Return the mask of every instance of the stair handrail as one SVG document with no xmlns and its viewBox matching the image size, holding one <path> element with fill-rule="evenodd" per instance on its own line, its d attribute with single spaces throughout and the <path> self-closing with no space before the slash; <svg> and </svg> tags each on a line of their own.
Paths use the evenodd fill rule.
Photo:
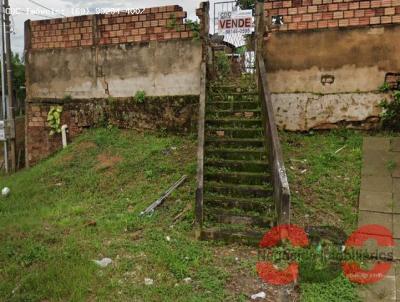
<svg viewBox="0 0 400 302">
<path fill-rule="evenodd" d="M 277 216 L 278 224 L 290 224 L 290 200 L 291 196 L 289 184 L 285 167 L 282 150 L 275 118 L 274 109 L 269 88 L 266 69 L 263 49 L 265 33 L 264 10 L 264 1 L 258 1 L 256 7 L 256 62 L 258 83 L 259 95 L 262 104 L 262 108 L 264 132 L 264 137 L 268 152 L 269 162 L 272 174 L 273 194 L 273 198 Z"/>
<path fill-rule="evenodd" d="M 202 2 L 199 9 L 197 11 L 197 15 L 200 19 L 201 30 L 200 35 L 202 43 L 202 60 L 200 68 L 200 93 L 199 100 L 198 123 L 198 136 L 197 159 L 196 191 L 195 212 L 195 221 L 196 225 L 195 230 L 195 234 L 196 238 L 200 239 L 203 222 L 204 185 L 204 157 L 205 135 L 205 116 L 207 93 L 207 79 L 209 44 L 209 9 L 210 5 L 209 2 Z"/>
</svg>

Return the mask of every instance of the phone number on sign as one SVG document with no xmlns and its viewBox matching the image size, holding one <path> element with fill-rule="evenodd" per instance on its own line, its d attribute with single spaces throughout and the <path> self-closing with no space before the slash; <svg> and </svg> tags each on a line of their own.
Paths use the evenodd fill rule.
<svg viewBox="0 0 400 302">
<path fill-rule="evenodd" d="M 96 8 L 95 13 L 98 14 L 115 14 L 126 13 L 132 15 L 139 15 L 144 13 L 146 9 L 142 8 L 138 8 L 124 9 L 106 8 Z"/>
</svg>

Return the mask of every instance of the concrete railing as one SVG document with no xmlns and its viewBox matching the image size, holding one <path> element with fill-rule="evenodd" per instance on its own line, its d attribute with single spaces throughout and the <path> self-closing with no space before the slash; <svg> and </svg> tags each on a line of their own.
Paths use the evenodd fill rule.
<svg viewBox="0 0 400 302">
<path fill-rule="evenodd" d="M 268 84 L 267 75 L 263 53 L 263 47 L 265 34 L 264 9 L 264 5 L 263 1 L 258 1 L 256 7 L 256 64 L 258 80 L 259 95 L 262 107 L 265 144 L 268 150 L 269 162 L 271 168 L 273 189 L 273 195 L 278 223 L 281 224 L 290 224 L 290 190 L 287 176 L 278 132 L 275 120 L 275 115 Z"/>
</svg>

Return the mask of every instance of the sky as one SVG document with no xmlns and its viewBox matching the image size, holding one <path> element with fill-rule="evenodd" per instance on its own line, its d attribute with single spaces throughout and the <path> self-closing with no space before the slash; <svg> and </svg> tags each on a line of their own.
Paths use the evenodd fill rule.
<svg viewBox="0 0 400 302">
<path fill-rule="evenodd" d="M 21 54 L 23 53 L 24 45 L 24 22 L 29 19 L 36 20 L 61 17 L 58 13 L 68 16 L 79 15 L 78 11 L 87 11 L 89 8 L 91 13 L 95 13 L 97 9 L 115 9 L 138 8 L 142 8 L 167 5 L 180 5 L 187 11 L 189 19 L 196 19 L 195 11 L 199 6 L 201 0 L 185 0 L 183 1 L 173 0 L 91 0 L 9 0 L 12 14 L 12 30 L 13 32 L 11 36 L 12 50 Z M 49 11 L 38 5 L 39 4 L 53 10 L 53 12 Z"/>
</svg>

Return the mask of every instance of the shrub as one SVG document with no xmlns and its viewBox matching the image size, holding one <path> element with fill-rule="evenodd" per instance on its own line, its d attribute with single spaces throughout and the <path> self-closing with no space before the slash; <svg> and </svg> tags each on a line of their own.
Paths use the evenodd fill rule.
<svg viewBox="0 0 400 302">
<path fill-rule="evenodd" d="M 383 110 L 381 114 L 381 122 L 383 128 L 389 130 L 400 131 L 400 91 L 395 89 L 392 93 L 392 100 L 385 99 L 381 101 L 380 106 Z M 381 92 L 387 92 L 390 90 L 389 85 L 382 85 L 380 89 Z"/>
<path fill-rule="evenodd" d="M 146 96 L 146 95 L 145 91 L 141 90 L 137 91 L 134 97 L 134 101 L 138 103 L 144 103 Z"/>
</svg>

